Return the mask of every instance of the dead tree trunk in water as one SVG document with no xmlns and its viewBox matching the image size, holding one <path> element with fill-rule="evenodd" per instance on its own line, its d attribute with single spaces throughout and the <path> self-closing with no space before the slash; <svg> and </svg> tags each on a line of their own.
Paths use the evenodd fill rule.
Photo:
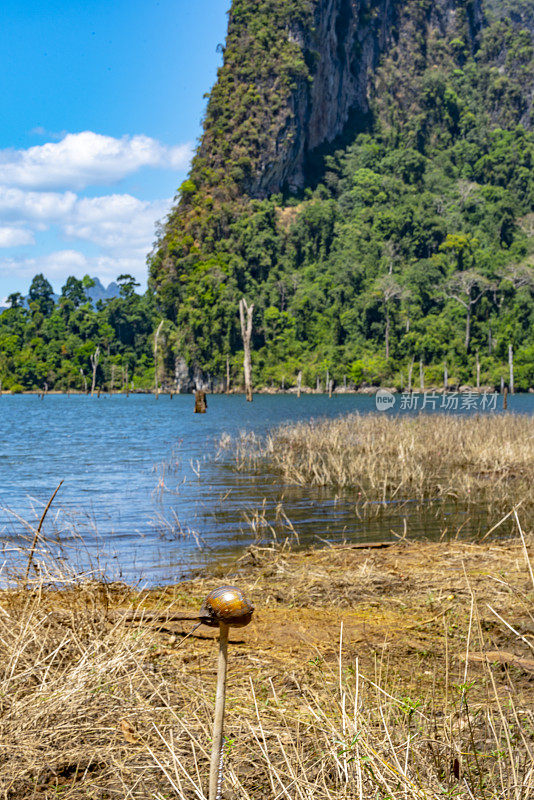
<svg viewBox="0 0 534 800">
<path fill-rule="evenodd" d="M 229 356 L 227 356 L 226 359 L 226 393 L 229 394 L 230 392 L 230 367 Z"/>
<path fill-rule="evenodd" d="M 195 406 L 194 413 L 206 413 L 207 409 L 207 405 L 206 392 L 203 390 L 196 390 L 195 393 Z"/>
<path fill-rule="evenodd" d="M 302 371 L 299 371 L 298 375 L 297 376 L 297 397 L 300 398 L 301 394 L 302 375 Z"/>
<path fill-rule="evenodd" d="M 254 308 L 254 304 L 248 305 L 246 300 L 242 298 L 239 305 L 241 328 L 244 352 L 244 374 L 246 398 L 247 402 L 252 402 L 251 363 L 251 346 L 250 348 L 252 329 L 252 317 Z"/>
<path fill-rule="evenodd" d="M 412 359 L 410 363 L 408 374 L 408 393 L 412 393 L 412 383 L 413 369 L 415 358 L 416 357 L 412 357 Z"/>
<path fill-rule="evenodd" d="M 161 331 L 163 325 L 163 321 L 162 319 L 155 333 L 154 346 L 154 354 L 155 376 L 155 390 L 156 400 L 159 396 L 158 367 L 158 351 L 159 335 Z"/>
<path fill-rule="evenodd" d="M 100 353 L 100 349 L 98 345 L 94 354 L 90 355 L 90 360 L 92 368 L 92 377 L 91 396 L 95 395 L 94 394 L 96 381 L 96 374 L 99 361 Z"/>
<path fill-rule="evenodd" d="M 514 395 L 514 363 L 513 348 L 511 344 L 509 346 L 509 366 L 510 378 L 509 383 L 510 389 L 510 393 Z"/>
</svg>

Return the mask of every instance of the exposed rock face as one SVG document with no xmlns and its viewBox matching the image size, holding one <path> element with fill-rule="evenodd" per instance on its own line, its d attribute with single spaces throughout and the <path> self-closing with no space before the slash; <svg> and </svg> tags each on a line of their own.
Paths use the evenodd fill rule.
<svg viewBox="0 0 534 800">
<path fill-rule="evenodd" d="M 187 393 L 201 391 L 205 393 L 223 393 L 225 390 L 225 385 L 223 380 L 219 378 L 212 379 L 210 375 L 205 373 L 196 365 L 188 366 L 184 357 L 178 356 L 175 359 L 174 390 L 178 393 Z"/>
<path fill-rule="evenodd" d="M 315 30 L 302 45 L 313 58 L 312 81 L 310 85 L 301 85 L 292 98 L 293 115 L 288 131 L 282 130 L 277 142 L 277 158 L 274 164 L 267 165 L 260 178 L 251 188 L 251 194 L 262 196 L 277 191 L 286 183 L 292 190 L 305 186 L 305 163 L 308 156 L 321 145 L 331 142 L 342 133 L 351 115 L 365 115 L 369 110 L 368 101 L 369 74 L 376 66 L 380 55 L 388 43 L 397 12 L 395 0 L 377 0 L 369 5 L 361 0 L 323 0 L 316 4 Z M 288 140 L 296 143 L 288 149 Z"/>
<path fill-rule="evenodd" d="M 307 159 L 320 147 L 331 142 L 344 133 L 346 126 L 358 127 L 358 119 L 368 114 L 370 85 L 381 55 L 393 44 L 406 39 L 407 46 L 414 49 L 414 35 L 419 38 L 419 52 L 425 53 L 425 39 L 435 31 L 441 35 L 454 37 L 461 28 L 463 36 L 468 28 L 467 45 L 472 47 L 483 23 L 482 0 L 436 0 L 420 3 L 415 0 L 312 0 L 312 23 L 292 22 L 283 34 L 300 49 L 303 60 L 308 66 L 308 74 L 297 77 L 294 81 L 286 105 L 285 113 L 273 112 L 265 127 L 269 129 L 269 141 L 264 144 L 253 159 L 250 174 L 241 187 L 252 197 L 265 197 L 286 187 L 296 191 L 304 186 Z M 235 31 L 237 24 L 231 9 L 229 35 L 233 35 L 234 49 L 251 47 L 247 30 Z M 217 140 L 204 136 L 199 155 L 209 164 Z M 271 110 L 267 108 L 263 111 L 268 117 Z"/>
</svg>

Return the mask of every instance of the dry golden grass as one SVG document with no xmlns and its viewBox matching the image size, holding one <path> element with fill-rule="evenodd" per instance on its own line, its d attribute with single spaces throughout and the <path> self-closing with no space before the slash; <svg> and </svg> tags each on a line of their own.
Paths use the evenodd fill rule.
<svg viewBox="0 0 534 800">
<path fill-rule="evenodd" d="M 509 510 L 520 502 L 531 509 L 534 505 L 534 417 L 514 415 L 492 415 L 469 417 L 431 415 L 392 417 L 384 414 L 364 415 L 352 414 L 341 418 L 281 426 L 263 441 L 246 435 L 238 444 L 237 462 L 241 466 L 268 464 L 288 482 L 306 486 L 327 486 L 355 490 L 365 500 L 376 502 L 449 500 L 475 504 L 498 510 Z"/>
<path fill-rule="evenodd" d="M 180 645 L 187 623 L 128 624 L 123 617 L 132 608 L 172 612 L 197 609 L 212 586 L 228 581 L 238 583 L 258 606 L 252 625 L 231 633 L 224 798 L 239 800 L 433 800 L 441 798 L 526 800 L 534 795 L 534 580 L 529 559 L 533 554 L 531 534 L 516 541 L 493 545 L 402 543 L 383 550 L 355 550 L 349 546 L 297 552 L 287 547 L 254 546 L 236 563 L 175 587 L 141 592 L 119 584 L 87 584 L 47 568 L 46 581 L 64 582 L 63 589 L 45 590 L 38 556 L 30 590 L 15 587 L 0 593 L 0 797 L 6 800 L 62 798 L 138 799 L 203 798 L 207 781 L 216 666 L 215 632 L 202 628 Z"/>
</svg>

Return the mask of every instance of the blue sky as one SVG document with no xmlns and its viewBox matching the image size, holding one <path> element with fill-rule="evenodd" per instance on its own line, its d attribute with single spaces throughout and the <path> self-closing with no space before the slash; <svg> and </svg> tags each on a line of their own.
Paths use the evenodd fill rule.
<svg viewBox="0 0 534 800">
<path fill-rule="evenodd" d="M 106 284 L 122 272 L 130 272 L 146 285 L 145 257 L 153 242 L 155 222 L 165 217 L 177 187 L 185 177 L 193 149 L 202 129 L 200 125 L 206 102 L 204 95 L 212 87 L 221 58 L 216 46 L 224 41 L 230 0 L 84 0 L 19 0 L 4 4 L 0 34 L 0 82 L 2 102 L 2 123 L 0 127 L 0 300 L 14 290 L 25 293 L 33 275 L 43 271 L 58 291 L 68 275 L 96 275 Z"/>
</svg>

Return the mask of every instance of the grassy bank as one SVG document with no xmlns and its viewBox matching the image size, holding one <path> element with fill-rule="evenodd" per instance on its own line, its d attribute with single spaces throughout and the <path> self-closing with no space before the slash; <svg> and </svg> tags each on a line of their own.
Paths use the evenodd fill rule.
<svg viewBox="0 0 534 800">
<path fill-rule="evenodd" d="M 533 540 L 525 539 L 496 545 L 405 543 L 382 549 L 356 549 L 346 546 L 294 553 L 289 547 L 254 546 L 232 565 L 164 590 L 140 591 L 121 584 L 82 583 L 71 575 L 60 590 L 48 591 L 37 581 L 29 592 L 16 587 L 0 593 L 0 740 L 2 744 L 0 796 L 10 800 L 33 798 L 202 798 L 206 788 L 216 665 L 216 633 L 203 627 L 181 644 L 190 624 L 164 621 L 168 613 L 197 610 L 208 591 L 221 582 L 237 582 L 255 602 L 257 610 L 251 626 L 231 633 L 224 798 L 287 798 L 305 800 L 433 800 L 440 797 L 526 800 L 534 791 L 534 627 Z M 164 618 L 158 623 L 128 623 L 124 617 L 131 608 L 158 610 Z"/>
<path fill-rule="evenodd" d="M 364 415 L 353 414 L 340 418 L 281 426 L 264 440 L 245 437 L 238 443 L 237 461 L 240 467 L 260 467 L 267 465 L 281 475 L 284 481 L 304 486 L 325 486 L 355 490 L 363 502 L 451 500 L 504 512 L 520 502 L 531 509 L 534 504 L 534 417 L 515 415 L 462 416 L 428 415 L 392 417 L 384 414 Z"/>
</svg>

